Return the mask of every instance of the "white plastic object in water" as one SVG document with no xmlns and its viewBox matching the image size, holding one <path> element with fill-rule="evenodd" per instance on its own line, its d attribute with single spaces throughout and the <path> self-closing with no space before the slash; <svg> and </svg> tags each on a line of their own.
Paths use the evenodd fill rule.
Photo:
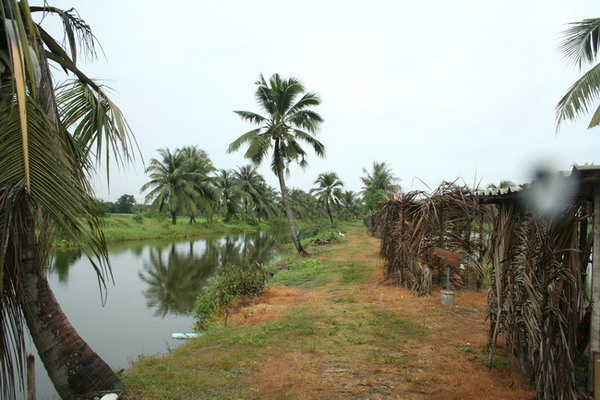
<svg viewBox="0 0 600 400">
<path fill-rule="evenodd" d="M 119 397 L 120 396 L 114 393 L 110 393 L 105 395 L 99 400 L 117 400 Z"/>
<path fill-rule="evenodd" d="M 196 338 L 200 336 L 202 336 L 198 333 L 173 333 L 171 337 L 174 339 L 185 339 Z"/>
</svg>

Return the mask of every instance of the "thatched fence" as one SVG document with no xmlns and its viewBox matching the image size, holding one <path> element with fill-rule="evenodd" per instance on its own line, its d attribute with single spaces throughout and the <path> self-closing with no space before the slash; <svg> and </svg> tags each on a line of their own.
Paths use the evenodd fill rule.
<svg viewBox="0 0 600 400">
<path fill-rule="evenodd" d="M 576 362 L 581 359 L 589 337 L 589 329 L 578 329 L 588 303 L 584 287 L 586 267 L 588 263 L 591 247 L 589 240 L 586 207 L 580 204 L 573 204 L 550 216 L 539 219 L 515 203 L 499 204 L 492 232 L 492 255 L 493 267 L 488 301 L 490 324 L 489 340 L 493 351 L 501 334 L 522 373 L 533 381 L 538 399 L 575 399 L 583 396 L 576 380 L 585 381 L 585 374 L 576 379 Z M 587 370 L 587 358 L 583 357 L 583 373 Z"/>
<path fill-rule="evenodd" d="M 548 215 L 538 216 L 517 196 L 499 197 L 488 203 L 485 196 L 475 195 L 466 188 L 446 183 L 432 193 L 414 192 L 396 195 L 380 205 L 379 211 L 372 217 L 371 232 L 381 238 L 381 254 L 385 261 L 385 281 L 409 287 L 416 295 L 431 295 L 433 285 L 443 285 L 449 267 L 452 289 L 481 288 L 484 281 L 489 282 L 488 315 L 490 322 L 489 341 L 491 358 L 498 343 L 505 343 L 521 372 L 532 381 L 538 399 L 570 399 L 582 397 L 587 369 L 586 357 L 581 355 L 589 338 L 589 329 L 582 321 L 589 303 L 584 286 L 586 270 L 590 257 L 592 244 L 589 220 L 589 202 L 576 197 L 564 207 Z M 442 259 L 446 253 L 460 256 L 460 265 L 449 265 Z M 579 365 L 581 380 L 576 374 L 578 360 L 584 362 Z"/>
<path fill-rule="evenodd" d="M 386 202 L 381 204 L 378 212 L 372 219 L 371 232 L 381 239 L 381 253 L 385 261 L 385 280 L 408 287 L 420 296 L 431 294 L 433 282 L 440 284 L 445 282 L 449 267 L 451 287 L 462 288 L 472 283 L 480 287 L 483 279 L 483 254 L 485 250 L 482 214 L 485 210 L 465 187 L 460 187 L 451 183 L 445 183 L 429 195 L 423 192 L 414 192 L 395 194 Z M 457 262 L 448 262 L 447 258 L 454 258 Z"/>
</svg>

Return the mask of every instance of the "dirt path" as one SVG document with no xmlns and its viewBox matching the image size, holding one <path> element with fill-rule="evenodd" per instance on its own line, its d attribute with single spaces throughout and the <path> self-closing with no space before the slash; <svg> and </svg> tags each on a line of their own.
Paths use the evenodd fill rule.
<svg viewBox="0 0 600 400">
<path fill-rule="evenodd" d="M 441 306 L 438 292 L 431 297 L 417 298 L 408 289 L 392 286 L 379 286 L 383 266 L 378 254 L 378 240 L 367 235 L 363 228 L 349 233 L 347 242 L 329 248 L 317 259 L 343 268 L 347 265 L 361 265 L 367 274 L 360 284 L 344 284 L 344 274 L 327 284 L 313 289 L 274 286 L 247 311 L 241 312 L 233 318 L 239 327 L 278 319 L 285 315 L 304 313 L 311 316 L 306 323 L 312 333 L 298 341 L 281 344 L 289 347 L 283 351 L 279 348 L 266 349 L 252 368 L 246 371 L 244 382 L 259 399 L 531 399 L 533 393 L 507 365 L 489 369 L 482 363 L 488 325 L 485 320 L 485 293 L 457 292 L 454 306 Z"/>
</svg>

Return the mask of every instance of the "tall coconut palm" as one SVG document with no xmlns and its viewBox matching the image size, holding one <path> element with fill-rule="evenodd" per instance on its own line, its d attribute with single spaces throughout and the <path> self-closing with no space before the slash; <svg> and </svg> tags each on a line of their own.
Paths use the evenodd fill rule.
<svg viewBox="0 0 600 400">
<path fill-rule="evenodd" d="M 325 204 L 327 213 L 331 222 L 333 223 L 333 219 L 331 211 L 331 205 L 337 200 L 336 191 L 340 190 L 343 184 L 335 172 L 320 173 L 314 184 L 318 186 L 310 190 L 310 193 L 316 196 L 319 201 Z"/>
<path fill-rule="evenodd" d="M 0 305 L 0 389 L 2 398 L 15 398 L 18 384 L 23 378 L 24 337 L 23 324 L 27 326 L 40 357 L 56 389 L 62 398 L 70 399 L 79 394 L 116 387 L 120 381 L 108 365 L 90 348 L 69 323 L 52 293 L 45 274 L 53 232 L 60 231 L 87 253 L 102 285 L 110 276 L 108 255 L 89 179 L 93 166 L 99 159 L 114 156 L 121 161 L 129 159 L 131 146 L 130 131 L 119 110 L 106 95 L 105 89 L 89 78 L 78 68 L 76 55 L 80 44 L 93 55 L 94 37 L 89 26 L 73 11 L 64 11 L 50 7 L 30 7 L 26 0 L 16 1 L 1 0 L 0 5 L 1 18 L 0 65 L 0 172 Z M 66 32 L 67 47 L 53 39 L 31 16 L 36 13 L 59 14 Z M 50 69 L 52 63 L 77 77 L 55 88 Z"/>
<path fill-rule="evenodd" d="M 569 29 L 565 31 L 565 37 L 561 48 L 566 58 L 572 61 L 581 69 L 587 65 L 594 65 L 586 72 L 572 85 L 556 107 L 557 131 L 565 120 L 575 120 L 583 114 L 587 114 L 591 108 L 596 107 L 587 129 L 600 125 L 600 106 L 594 105 L 600 94 L 600 64 L 595 65 L 600 49 L 600 18 L 592 18 L 573 23 Z"/>
<path fill-rule="evenodd" d="M 256 98 L 260 107 L 266 112 L 266 116 L 247 111 L 233 111 L 244 120 L 260 126 L 244 134 L 230 144 L 228 153 L 236 151 L 246 144 L 248 147 L 244 156 L 256 165 L 261 164 L 272 148 L 271 166 L 279 181 L 283 205 L 286 215 L 295 247 L 300 254 L 307 254 L 300 242 L 299 235 L 294 222 L 285 181 L 285 173 L 289 171 L 289 164 L 295 161 L 302 167 L 307 165 L 305 150 L 301 146 L 302 142 L 308 144 L 318 156 L 324 156 L 325 148 L 323 144 L 314 137 L 323 120 L 320 115 L 309 108 L 317 106 L 321 103 L 320 98 L 314 93 L 306 92 L 304 87 L 296 78 L 282 79 L 278 74 L 274 74 L 267 82 L 262 75 L 257 83 Z"/>
</svg>

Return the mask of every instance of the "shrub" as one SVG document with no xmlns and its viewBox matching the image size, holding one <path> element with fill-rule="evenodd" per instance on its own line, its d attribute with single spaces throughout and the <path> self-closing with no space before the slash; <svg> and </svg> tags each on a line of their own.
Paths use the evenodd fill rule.
<svg viewBox="0 0 600 400">
<path fill-rule="evenodd" d="M 225 324 L 226 326 L 229 314 L 229 305 L 233 300 L 259 296 L 263 292 L 267 279 L 268 275 L 261 264 L 255 262 L 254 264 L 245 266 L 234 266 L 220 267 L 219 269 L 208 285 L 201 292 L 196 301 L 196 329 L 202 331 L 208 328 L 215 318 L 225 314 Z"/>
</svg>

